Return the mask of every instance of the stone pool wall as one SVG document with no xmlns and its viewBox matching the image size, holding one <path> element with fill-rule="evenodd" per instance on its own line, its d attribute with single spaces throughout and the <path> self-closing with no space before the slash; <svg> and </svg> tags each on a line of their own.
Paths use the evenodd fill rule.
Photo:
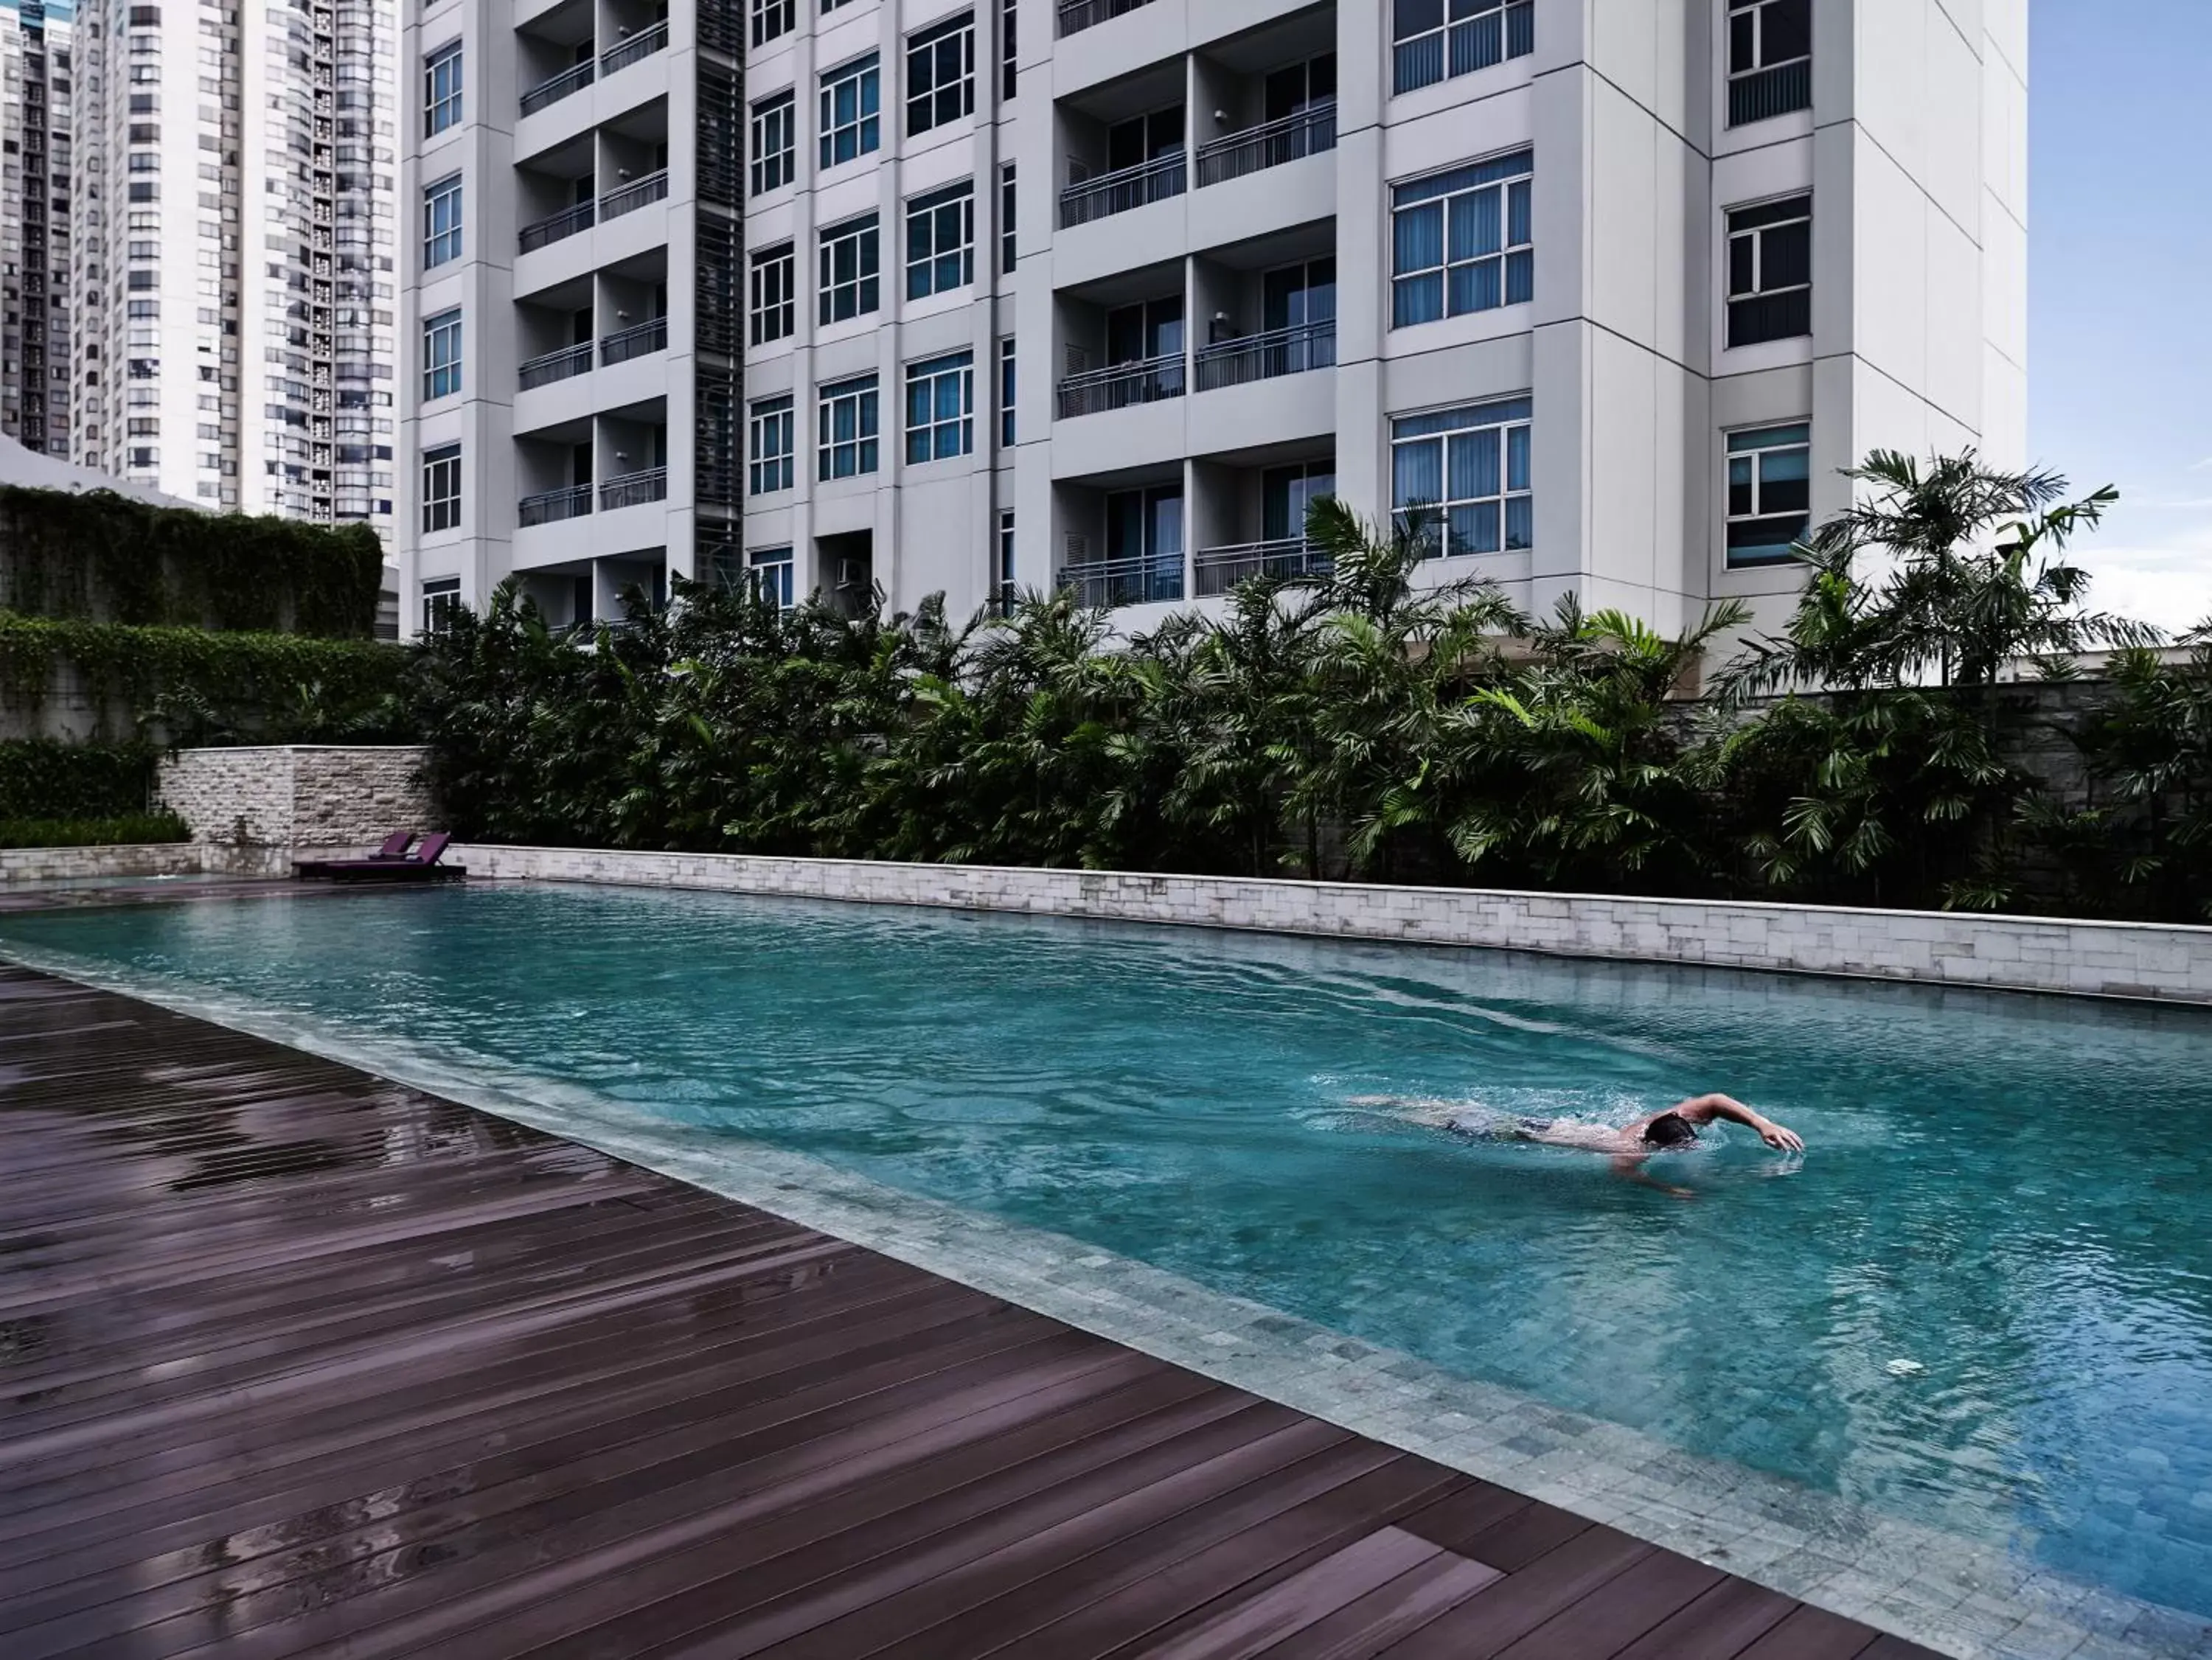
<svg viewBox="0 0 2212 1660">
<path fill-rule="evenodd" d="M 206 875 L 249 876 L 289 875 L 289 849 L 178 842 L 0 850 L 0 888 L 10 883 Z"/>
<path fill-rule="evenodd" d="M 162 761 L 156 784 L 157 798 L 185 821 L 196 842 L 238 846 L 308 850 L 372 849 L 396 829 L 434 829 L 436 815 L 429 791 L 417 779 L 428 754 L 420 746 L 277 746 L 180 750 Z"/>
<path fill-rule="evenodd" d="M 1723 902 L 1044 869 L 470 845 L 452 852 L 473 876 L 603 882 L 1250 930 L 1437 945 L 1518 948 L 1565 954 L 2212 1003 L 2212 928 Z"/>
</svg>

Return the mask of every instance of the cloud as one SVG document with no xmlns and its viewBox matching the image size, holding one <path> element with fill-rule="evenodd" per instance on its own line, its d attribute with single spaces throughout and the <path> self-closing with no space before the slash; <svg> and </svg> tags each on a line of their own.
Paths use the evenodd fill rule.
<svg viewBox="0 0 2212 1660">
<path fill-rule="evenodd" d="M 2126 544 L 2096 538 L 2076 544 L 2072 554 L 2094 579 L 2090 603 L 2097 609 L 2133 616 L 2176 633 L 2212 616 L 2212 517 L 2203 518 L 2166 536 Z"/>
<path fill-rule="evenodd" d="M 2192 472 L 2212 470 L 2212 457 L 2208 457 L 2192 464 L 2189 470 Z"/>
</svg>

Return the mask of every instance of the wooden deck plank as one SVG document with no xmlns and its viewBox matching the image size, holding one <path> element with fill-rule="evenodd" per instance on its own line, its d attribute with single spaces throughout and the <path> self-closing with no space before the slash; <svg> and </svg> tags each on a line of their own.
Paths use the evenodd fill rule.
<svg viewBox="0 0 2212 1660">
<path fill-rule="evenodd" d="M 26 1660 L 91 1652 L 270 1660 L 297 1655 L 776 1656 L 779 1660 L 1369 1660 L 1421 1655 L 1899 1660 L 1923 1651 L 1490 1484 L 1448 1470 L 808 1228 L 322 1059 L 70 983 L 0 965 L 0 1132 L 10 1178 L 0 1195 L 0 1653 Z"/>
</svg>

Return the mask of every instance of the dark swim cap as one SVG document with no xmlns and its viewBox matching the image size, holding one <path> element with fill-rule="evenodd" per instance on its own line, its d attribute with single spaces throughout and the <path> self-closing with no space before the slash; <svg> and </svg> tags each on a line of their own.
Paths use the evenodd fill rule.
<svg viewBox="0 0 2212 1660">
<path fill-rule="evenodd" d="M 1698 1140 L 1696 1129 L 1685 1118 L 1676 1112 L 1666 1112 L 1651 1120 L 1644 1131 L 1643 1140 L 1646 1144 L 1662 1147 L 1686 1145 Z"/>
</svg>

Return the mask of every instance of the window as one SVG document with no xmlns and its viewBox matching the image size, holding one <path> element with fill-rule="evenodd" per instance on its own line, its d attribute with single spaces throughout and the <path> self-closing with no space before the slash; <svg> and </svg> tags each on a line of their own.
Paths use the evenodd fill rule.
<svg viewBox="0 0 2212 1660">
<path fill-rule="evenodd" d="M 1528 300 L 1533 295 L 1533 253 L 1531 231 L 1532 151 L 1522 150 L 1394 187 L 1392 327 L 1407 326 Z"/>
<path fill-rule="evenodd" d="M 1529 476 L 1530 399 L 1521 397 L 1399 418 L 1392 422 L 1393 504 L 1402 520 L 1418 511 L 1437 520 L 1443 553 L 1455 556 L 1528 548 L 1533 543 L 1533 513 Z"/>
<path fill-rule="evenodd" d="M 1000 427 L 1000 441 L 1002 447 L 1012 448 L 1016 443 L 1017 421 L 1016 418 L 1017 399 L 1016 338 L 1009 335 L 1000 340 L 999 347 Z"/>
<path fill-rule="evenodd" d="M 1534 47 L 1533 0 L 1393 0 L 1394 88 L 1401 94 L 1530 53 Z"/>
<path fill-rule="evenodd" d="M 1802 195 L 1727 212 L 1727 291 L 1726 345 L 1731 348 L 1808 335 L 1811 333 L 1811 197 Z"/>
<path fill-rule="evenodd" d="M 972 180 L 961 183 L 907 202 L 906 295 L 910 301 L 951 290 L 974 282 L 974 194 Z"/>
<path fill-rule="evenodd" d="M 749 411 L 749 493 L 757 496 L 793 488 L 794 482 L 795 415 L 793 398 L 788 394 L 752 403 Z"/>
<path fill-rule="evenodd" d="M 458 393 L 461 387 L 460 356 L 462 326 L 461 312 L 456 307 L 424 319 L 423 398 L 427 401 Z"/>
<path fill-rule="evenodd" d="M 819 166 L 825 170 L 878 149 L 879 143 L 879 78 L 877 56 L 873 54 L 822 76 L 820 94 Z"/>
<path fill-rule="evenodd" d="M 818 394 L 817 428 L 819 480 L 854 477 L 878 470 L 878 397 L 877 376 L 871 374 L 822 386 Z"/>
<path fill-rule="evenodd" d="M 911 465 L 957 457 L 972 451 L 973 353 L 965 351 L 907 366 L 907 463 Z"/>
<path fill-rule="evenodd" d="M 432 136 L 459 124 L 462 115 L 462 45 L 456 40 L 428 55 L 424 61 L 425 136 Z"/>
<path fill-rule="evenodd" d="M 1334 495 L 1336 488 L 1333 461 L 1301 463 L 1264 471 L 1261 478 L 1262 540 L 1277 541 L 1304 538 L 1310 506 L 1321 498 Z"/>
<path fill-rule="evenodd" d="M 909 136 L 922 134 L 972 113 L 974 102 L 975 21 L 971 12 L 927 29 L 910 38 L 907 45 L 907 130 Z"/>
<path fill-rule="evenodd" d="M 878 220 L 872 214 L 865 218 L 828 227 L 820 232 L 818 322 L 824 325 L 878 310 L 879 304 L 879 252 Z"/>
<path fill-rule="evenodd" d="M 795 329 L 795 265 L 793 245 L 787 243 L 755 253 L 751 257 L 750 276 L 750 333 L 751 343 L 757 346 L 791 336 Z"/>
<path fill-rule="evenodd" d="M 1007 509 L 998 512 L 994 571 L 994 580 L 996 607 L 1000 615 L 1011 615 L 1017 599 L 1015 539 L 1016 515 L 1014 510 Z"/>
<path fill-rule="evenodd" d="M 763 599 L 784 610 L 793 605 L 794 560 L 793 548 L 786 547 L 753 550 L 747 557 L 756 592 Z"/>
<path fill-rule="evenodd" d="M 421 632 L 425 634 L 438 634 L 449 631 L 461 609 L 459 577 L 426 579 L 421 585 Z"/>
<path fill-rule="evenodd" d="M 458 173 L 424 187 L 423 221 L 424 248 L 423 264 L 426 270 L 459 258 L 462 250 L 462 181 Z"/>
<path fill-rule="evenodd" d="M 751 45 L 757 49 L 792 31 L 795 21 L 795 0 L 751 0 Z"/>
<path fill-rule="evenodd" d="M 459 445 L 448 445 L 424 451 L 422 457 L 422 530 L 426 533 L 454 529 L 459 525 L 461 495 L 461 452 Z"/>
<path fill-rule="evenodd" d="M 751 108 L 750 130 L 752 154 L 750 185 L 751 194 L 759 195 L 792 183 L 795 173 L 795 94 L 788 90 L 756 103 Z"/>
<path fill-rule="evenodd" d="M 1726 435 L 1726 562 L 1731 568 L 1787 562 L 1809 526 L 1809 423 L 1802 422 L 1730 433 Z"/>
<path fill-rule="evenodd" d="M 1811 0 L 1728 0 L 1728 124 L 1731 128 L 1811 106 Z"/>
<path fill-rule="evenodd" d="M 1017 95 L 1018 70 L 1017 34 L 1017 21 L 1018 0 L 1002 0 L 1000 34 L 1000 97 L 1003 101 L 1011 101 Z"/>
<path fill-rule="evenodd" d="M 1000 183 L 1000 269 L 1002 274 L 1011 274 L 1015 270 L 1017 261 L 1017 170 L 1014 163 L 1001 166 Z"/>
</svg>

